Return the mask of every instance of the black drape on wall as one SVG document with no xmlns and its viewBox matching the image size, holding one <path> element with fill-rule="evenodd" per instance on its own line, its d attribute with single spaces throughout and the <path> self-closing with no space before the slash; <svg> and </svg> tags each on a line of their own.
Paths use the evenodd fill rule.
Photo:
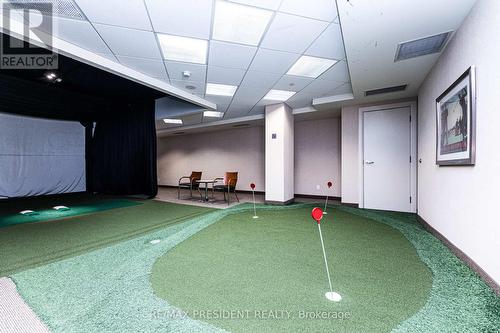
<svg viewBox="0 0 500 333">
<path fill-rule="evenodd" d="M 157 165 L 155 117 L 155 105 L 153 101 L 139 104 L 131 104 L 124 106 L 117 106 L 121 112 L 113 112 L 113 117 L 107 117 L 97 120 L 93 135 L 90 139 L 91 161 L 91 177 L 91 191 L 96 192 L 122 195 L 143 194 L 153 198 L 157 193 Z"/>
</svg>

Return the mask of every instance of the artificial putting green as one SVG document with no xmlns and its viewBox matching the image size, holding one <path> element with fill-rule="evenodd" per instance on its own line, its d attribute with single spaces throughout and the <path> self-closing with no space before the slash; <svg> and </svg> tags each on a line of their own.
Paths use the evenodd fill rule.
<svg viewBox="0 0 500 333">
<path fill-rule="evenodd" d="M 440 242 L 417 223 L 414 215 L 371 211 L 337 206 L 330 211 L 327 219 L 347 217 L 330 227 L 325 226 L 325 240 L 336 288 L 345 297 L 341 303 L 325 305 L 351 309 L 349 319 L 341 322 L 335 320 L 326 322 L 338 326 L 326 326 L 326 332 L 374 332 L 387 325 L 387 331 L 420 333 L 497 332 L 500 325 L 500 300 L 483 281 Z M 227 231 L 236 235 L 246 230 L 239 225 L 257 223 L 252 218 L 253 205 L 243 204 L 223 210 L 214 210 L 178 221 L 168 220 L 170 211 L 190 212 L 190 206 L 154 202 L 154 214 L 147 215 L 146 204 L 113 211 L 129 211 L 121 217 L 127 223 L 151 223 L 148 219 L 168 218 L 149 232 L 141 233 L 126 240 L 109 243 L 93 250 L 20 271 L 10 275 L 25 302 L 54 333 L 79 332 L 122 332 L 223 333 L 228 331 L 198 316 L 196 320 L 182 314 L 182 310 L 163 297 L 154 286 L 158 284 L 157 269 L 168 253 L 182 247 L 213 226 L 233 220 L 235 228 Z M 416 313 L 409 314 L 418 304 L 413 298 L 423 292 L 414 281 L 424 282 L 424 276 L 409 277 L 403 272 L 393 271 L 389 280 L 378 280 L 377 277 L 388 276 L 383 269 L 400 267 L 395 263 L 388 263 L 374 270 L 367 269 L 373 256 L 386 256 L 387 261 L 413 258 L 405 264 L 404 270 L 415 270 L 415 261 L 401 235 L 410 242 L 418 257 L 432 273 L 432 286 L 423 305 Z M 318 249 L 310 261 L 294 262 L 295 266 L 305 265 L 306 271 L 318 269 L 318 279 L 311 282 L 304 280 L 296 282 L 297 290 L 285 298 L 282 294 L 280 306 L 296 304 L 295 297 L 306 289 L 315 293 L 304 295 L 306 299 L 322 300 L 327 284 L 322 267 L 319 243 L 315 242 L 313 246 Z M 304 223 L 311 227 L 311 237 L 317 234 L 317 228 L 308 217 L 313 206 L 303 204 L 281 207 L 257 205 L 258 213 L 262 219 L 289 215 L 291 220 L 304 218 Z M 354 238 L 338 244 L 351 249 L 352 256 L 362 254 L 368 257 L 354 258 L 356 267 L 350 267 L 343 271 L 357 274 L 347 279 L 337 267 L 340 259 L 346 260 L 347 253 L 343 254 L 335 249 L 335 238 L 353 228 L 357 229 Z M 269 278 L 269 284 L 287 287 L 300 273 L 300 268 L 289 276 L 279 272 L 283 265 L 274 260 L 274 268 L 263 267 L 277 272 Z M 288 234 L 296 228 L 285 228 L 278 232 L 277 225 L 269 228 L 275 242 L 294 240 Z M 401 307 L 393 312 L 398 317 L 405 311 L 409 317 L 393 326 L 399 318 L 393 318 L 392 314 L 382 308 L 387 301 L 385 296 Z M 368 231 L 383 231 L 369 224 L 391 227 L 378 236 L 397 245 L 380 246 L 380 241 L 374 240 Z M 308 326 L 300 332 L 315 332 L 323 330 L 321 319 L 307 320 Z M 190 297 L 186 302 L 200 303 L 199 297 L 214 297 L 214 302 L 221 302 L 220 296 L 207 291 Z M 236 274 L 230 275 L 229 265 L 214 273 L 221 278 L 230 278 L 229 283 L 243 277 Z M 269 294 L 265 289 L 254 295 L 243 294 L 236 310 L 240 310 L 261 292 Z M 186 276 L 206 276 L 203 270 L 211 265 L 201 262 L 199 267 L 189 267 L 200 274 L 192 273 Z M 287 245 L 290 257 L 296 249 L 307 247 L 307 242 Z M 229 258 L 228 252 L 216 253 L 210 250 L 211 244 L 206 244 L 206 252 Z M 377 299 L 370 293 L 374 290 L 386 290 Z M 401 280 L 406 280 L 408 292 L 400 291 Z M 271 322 L 278 319 L 263 319 L 264 325 L 280 325 Z M 249 256 L 255 256 L 261 250 L 255 246 Z M 402 258 L 387 249 L 402 250 Z M 264 269 L 258 263 L 252 262 L 253 270 Z M 219 260 L 207 256 L 207 260 L 219 265 Z M 284 330 L 291 333 L 298 325 L 292 325 Z M 292 261 L 282 253 L 278 253 L 281 260 Z M 373 243 L 380 252 L 368 251 Z M 350 286 L 351 283 L 363 289 L 354 291 Z M 275 281 L 276 277 L 289 280 L 281 283 Z M 395 296 L 404 294 L 409 297 L 402 300 Z M 177 274 L 162 269 L 160 274 Z M 95 218 L 110 212 L 91 214 Z M 360 216 L 366 225 L 355 222 Z M 92 227 L 92 232 L 99 233 L 101 229 Z M 257 279 L 251 283 L 264 284 Z M 319 301 L 318 310 L 325 304 Z M 185 281 L 181 281 L 180 288 L 184 288 Z M 207 277 L 209 281 L 214 281 L 215 277 Z M 215 239 L 224 235 L 214 234 Z M 386 231 L 393 235 L 387 238 Z M 263 305 L 270 305 L 265 299 Z M 393 309 L 396 305 L 388 304 Z"/>
<path fill-rule="evenodd" d="M 387 332 L 420 310 L 426 304 L 432 284 L 432 273 L 420 259 L 411 243 L 397 230 L 367 218 L 333 208 L 323 220 L 322 225 L 334 288 L 344 296 L 341 303 L 328 302 L 324 296 L 328 286 L 317 227 L 310 217 L 311 207 L 296 209 L 259 211 L 260 219 L 252 220 L 252 211 L 228 216 L 191 237 L 158 259 L 153 268 L 151 282 L 156 294 L 192 317 L 232 332 Z"/>
<path fill-rule="evenodd" d="M 155 230 L 213 211 L 213 209 L 186 205 L 178 205 L 150 200 L 138 202 L 127 200 L 127 205 L 115 205 L 107 199 L 103 201 L 95 199 L 91 206 L 96 207 L 108 207 L 107 210 L 98 210 L 92 214 L 78 215 L 72 215 L 40 223 L 18 224 L 0 229 L 0 277 L 22 270 L 77 255 L 136 237 Z M 110 209 L 111 204 L 114 209 Z"/>
<path fill-rule="evenodd" d="M 71 205 L 68 210 L 56 210 L 51 208 L 47 208 L 35 211 L 33 215 L 25 215 L 18 213 L 0 216 L 0 228 L 18 224 L 33 223 L 53 220 L 91 213 L 94 213 L 111 209 L 121 208 L 139 205 L 140 202 L 130 200 L 118 199 L 112 199 L 110 200 L 105 200 L 98 202 L 87 203 L 75 205 Z"/>
</svg>

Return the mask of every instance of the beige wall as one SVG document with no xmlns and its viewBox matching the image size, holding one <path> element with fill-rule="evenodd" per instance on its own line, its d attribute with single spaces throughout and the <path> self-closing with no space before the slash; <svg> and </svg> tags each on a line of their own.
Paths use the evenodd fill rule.
<svg viewBox="0 0 500 333">
<path fill-rule="evenodd" d="M 496 282 L 500 284 L 500 261 L 498 257 L 500 250 L 500 224 L 498 216 L 498 207 L 500 183 L 498 172 L 500 164 L 498 125 L 500 121 L 500 113 L 498 109 L 498 93 L 500 89 L 500 47 L 497 41 L 500 24 L 498 17 L 500 10 L 500 0 L 479 0 L 451 41 L 421 87 L 419 93 L 418 142 L 419 156 L 422 160 L 418 173 L 418 189 L 419 215 L 470 257 L 492 277 Z M 446 89 L 471 65 L 476 65 L 477 101 L 477 116 L 476 165 L 472 167 L 440 167 L 435 164 L 436 142 L 436 130 L 435 99 Z"/>
<path fill-rule="evenodd" d="M 223 176 L 224 171 L 239 171 L 238 190 L 248 190 L 250 182 L 255 182 L 257 186 L 256 190 L 264 192 L 265 155 L 264 126 L 255 127 L 225 130 L 209 132 L 165 137 L 158 139 L 158 177 L 160 185 L 176 185 L 180 176 L 187 175 L 193 170 L 203 170 L 203 178 L 211 178 Z M 328 118 L 319 120 L 299 121 L 295 122 L 295 153 L 295 194 L 323 195 L 325 183 L 329 180 L 333 180 L 335 184 L 329 195 L 340 196 L 340 119 Z M 315 185 L 321 185 L 321 190 L 317 190 Z"/>
<path fill-rule="evenodd" d="M 257 191 L 264 191 L 264 137 L 263 126 L 253 127 L 165 137 L 158 139 L 158 177 L 160 185 L 177 185 L 180 176 L 189 175 L 192 170 L 203 171 L 203 178 L 212 179 L 216 177 L 223 177 L 225 171 L 239 171 L 237 189 L 242 190 L 249 190 L 249 183 L 255 182 Z"/>
<path fill-rule="evenodd" d="M 334 182 L 334 187 L 328 192 L 330 196 L 340 196 L 341 192 L 340 162 L 341 158 L 340 149 L 340 118 L 328 118 L 324 119 L 295 122 L 295 194 L 320 195 L 325 195 L 326 183 L 330 180 Z M 319 191 L 315 186 L 320 185 Z"/>
</svg>

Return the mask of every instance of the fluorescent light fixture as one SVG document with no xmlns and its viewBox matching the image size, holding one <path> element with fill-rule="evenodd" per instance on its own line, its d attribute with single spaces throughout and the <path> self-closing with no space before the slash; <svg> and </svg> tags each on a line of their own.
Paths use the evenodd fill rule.
<svg viewBox="0 0 500 333">
<path fill-rule="evenodd" d="M 295 94 L 297 92 L 292 91 L 280 90 L 270 90 L 263 99 L 264 100 L 287 101 L 285 100 L 287 100 Z"/>
<path fill-rule="evenodd" d="M 204 111 L 203 116 L 206 117 L 210 117 L 219 118 L 223 117 L 224 113 L 223 112 L 213 111 Z"/>
<path fill-rule="evenodd" d="M 46 76 L 47 79 L 51 80 L 56 78 L 57 77 L 55 73 L 48 73 Z"/>
<path fill-rule="evenodd" d="M 206 40 L 192 38 L 162 34 L 157 34 L 164 59 L 191 63 L 206 64 L 208 41 Z"/>
<path fill-rule="evenodd" d="M 237 87 L 238 86 L 231 85 L 217 84 L 211 83 L 207 83 L 206 88 L 206 94 L 209 95 L 229 96 L 233 96 L 236 91 Z"/>
<path fill-rule="evenodd" d="M 273 12 L 268 10 L 247 6 L 226 1 L 217 0 L 215 9 L 213 33 L 212 38 L 214 39 L 256 46 L 258 45 L 272 16 Z"/>
<path fill-rule="evenodd" d="M 182 119 L 170 119 L 166 118 L 162 120 L 165 122 L 163 123 L 168 124 L 177 124 L 182 125 L 183 123 Z"/>
<path fill-rule="evenodd" d="M 305 56 L 305 55 L 300 57 L 290 69 L 287 73 L 289 75 L 302 76 L 307 77 L 316 78 L 339 61 L 336 60 L 309 56 Z"/>
</svg>

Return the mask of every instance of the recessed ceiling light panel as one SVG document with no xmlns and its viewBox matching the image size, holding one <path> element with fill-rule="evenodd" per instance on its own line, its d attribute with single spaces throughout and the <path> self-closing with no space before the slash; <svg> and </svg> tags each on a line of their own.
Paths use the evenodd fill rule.
<svg viewBox="0 0 500 333">
<path fill-rule="evenodd" d="M 224 113 L 223 112 L 213 111 L 204 111 L 203 116 L 206 117 L 220 118 L 223 117 Z"/>
<path fill-rule="evenodd" d="M 164 59 L 191 63 L 206 64 L 208 41 L 199 39 L 177 36 L 162 34 L 157 34 Z"/>
<path fill-rule="evenodd" d="M 338 62 L 337 60 L 315 57 L 305 55 L 300 57 L 290 69 L 287 73 L 289 75 L 302 76 L 307 77 L 316 78 L 332 66 Z"/>
<path fill-rule="evenodd" d="M 182 119 L 172 119 L 166 118 L 162 120 L 165 122 L 163 123 L 168 124 L 173 124 L 182 125 L 183 123 Z"/>
<path fill-rule="evenodd" d="M 217 40 L 233 42 L 255 46 L 258 45 L 272 16 L 273 12 L 271 11 L 229 2 L 227 1 L 217 0 L 215 10 L 213 31 L 212 38 Z"/>
<path fill-rule="evenodd" d="M 280 90 L 274 90 L 274 89 L 269 91 L 263 99 L 264 100 L 282 101 L 286 101 L 287 100 L 295 94 L 297 92 L 292 91 Z"/>
<path fill-rule="evenodd" d="M 396 53 L 395 61 L 399 61 L 422 56 L 441 52 L 452 33 L 453 32 L 447 32 L 436 35 L 407 42 L 401 43 L 398 46 Z"/>
<path fill-rule="evenodd" d="M 237 87 L 238 86 L 231 85 L 217 84 L 211 83 L 207 83 L 206 88 L 206 94 L 209 95 L 229 96 L 233 96 L 236 91 Z"/>
</svg>

